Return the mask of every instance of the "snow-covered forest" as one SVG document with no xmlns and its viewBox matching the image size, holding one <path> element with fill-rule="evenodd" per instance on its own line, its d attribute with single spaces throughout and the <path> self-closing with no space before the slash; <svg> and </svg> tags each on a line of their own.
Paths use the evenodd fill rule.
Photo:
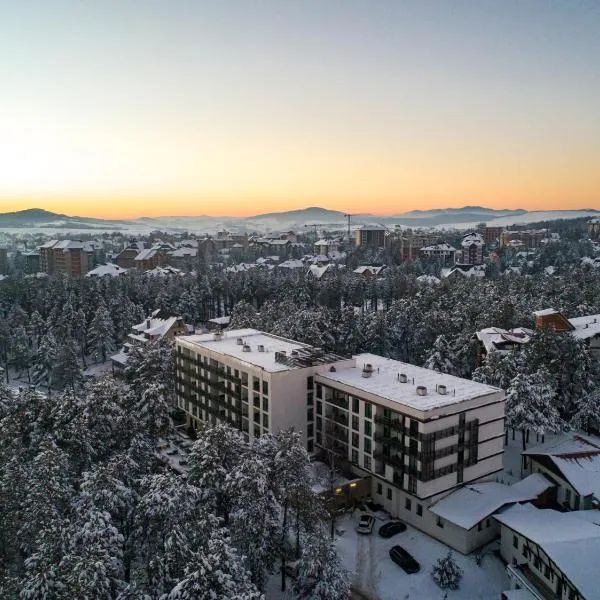
<svg viewBox="0 0 600 600">
<path fill-rule="evenodd" d="M 188 477 L 172 472 L 157 455 L 158 443 L 170 433 L 169 396 L 170 363 L 161 348 L 154 348 L 131 358 L 123 382 L 108 375 L 50 396 L 29 388 L 16 393 L 0 382 L 0 597 L 28 600 L 53 600 L 64 599 L 125 600 L 260 599 L 267 577 L 279 566 L 285 571 L 285 560 L 299 560 L 299 574 L 294 587 L 299 596 L 334 600 L 348 596 L 349 583 L 329 539 L 322 505 L 312 492 L 308 472 L 309 459 L 296 433 L 289 431 L 264 436 L 250 447 L 237 432 L 224 425 L 203 431 L 190 450 Z"/>
</svg>

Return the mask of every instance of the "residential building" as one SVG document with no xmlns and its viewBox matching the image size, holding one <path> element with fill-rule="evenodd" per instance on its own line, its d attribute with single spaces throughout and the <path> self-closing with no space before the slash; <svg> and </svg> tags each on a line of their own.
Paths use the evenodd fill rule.
<svg viewBox="0 0 600 600">
<path fill-rule="evenodd" d="M 385 269 L 385 265 L 380 266 L 366 265 L 361 265 L 352 271 L 356 274 L 366 278 L 370 278 L 381 277 L 384 269 Z"/>
<path fill-rule="evenodd" d="M 135 346 L 151 345 L 160 340 L 166 340 L 173 341 L 178 336 L 189 332 L 181 317 L 170 317 L 164 318 L 160 317 L 160 310 L 156 310 L 142 322 L 133 326 L 124 345 L 118 353 L 110 357 L 112 362 L 113 372 L 119 373 L 126 365 L 128 361 L 131 349 Z"/>
<path fill-rule="evenodd" d="M 533 331 L 526 328 L 516 328 L 511 330 L 495 327 L 490 327 L 479 331 L 475 335 L 480 344 L 480 358 L 482 358 L 490 352 L 498 352 L 504 354 L 519 349 L 530 341 Z"/>
<path fill-rule="evenodd" d="M 594 240 L 600 240 L 600 218 L 592 218 L 587 224 L 588 233 L 590 238 Z"/>
<path fill-rule="evenodd" d="M 436 244 L 440 236 L 432 234 L 425 233 L 403 232 L 393 241 L 394 249 L 398 249 L 399 259 L 404 262 L 414 260 L 420 257 L 420 252 L 423 248 L 431 246 Z"/>
<path fill-rule="evenodd" d="M 500 245 L 503 247 L 511 245 L 514 247 L 516 246 L 524 248 L 538 248 L 542 244 L 542 240 L 547 238 L 548 233 L 547 229 L 533 230 L 523 229 L 525 230 L 509 230 L 503 231 L 500 237 Z M 520 242 L 517 244 L 514 242 Z"/>
<path fill-rule="evenodd" d="M 584 341 L 588 346 L 592 355 L 600 359 L 600 314 L 567 319 L 560 311 L 550 308 L 534 312 L 536 328 L 548 328 L 558 331 L 564 331 L 569 332 L 575 337 Z"/>
<path fill-rule="evenodd" d="M 40 246 L 40 270 L 48 274 L 59 273 L 64 273 L 70 277 L 77 278 L 83 277 L 93 265 L 89 254 L 83 242 L 76 240 L 52 240 Z"/>
<path fill-rule="evenodd" d="M 370 354 L 354 356 L 354 365 L 325 370 L 314 376 L 316 413 L 316 445 L 324 454 L 345 465 L 355 474 L 371 478 L 373 499 L 392 514 L 450 545 L 465 550 L 457 538 L 458 532 L 443 518 L 429 510 L 430 506 L 461 485 L 493 479 L 502 469 L 505 400 L 503 391 L 497 388 Z"/>
<path fill-rule="evenodd" d="M 275 432 L 292 426 L 302 435 L 308 451 L 314 451 L 314 377 L 318 372 L 353 365 L 353 360 L 325 352 L 315 347 L 251 329 L 242 329 L 181 337 L 176 339 L 177 359 L 177 390 L 178 406 L 186 413 L 188 424 L 198 428 L 203 423 L 229 423 L 242 431 L 249 441 L 267 432 Z"/>
<path fill-rule="evenodd" d="M 600 571 L 597 566 L 600 553 L 600 511 L 587 511 L 561 512 L 550 509 L 539 509 L 530 504 L 517 504 L 494 516 L 499 524 L 501 537 L 500 552 L 507 565 L 507 572 L 511 589 L 523 590 L 534 600 L 597 600 L 600 596 Z M 505 591 L 505 597 L 511 596 Z"/>
<path fill-rule="evenodd" d="M 36 273 L 40 271 L 40 252 L 32 251 L 26 251 L 22 253 L 23 263 L 23 268 L 25 272 L 31 274 Z"/>
<path fill-rule="evenodd" d="M 133 261 L 133 267 L 143 271 L 151 270 L 168 264 L 169 260 L 169 254 L 173 249 L 169 244 L 155 244 L 150 248 L 142 250 L 136 255 Z"/>
<path fill-rule="evenodd" d="M 442 279 L 467 278 L 485 278 L 485 265 L 456 264 L 454 267 L 443 267 L 440 274 Z"/>
<path fill-rule="evenodd" d="M 386 246 L 386 235 L 387 229 L 382 225 L 363 225 L 356 230 L 355 235 L 356 243 L 357 247 L 363 247 L 367 246 L 379 248 L 382 248 Z"/>
<path fill-rule="evenodd" d="M 340 250 L 341 242 L 340 238 L 333 238 L 331 239 L 320 239 L 314 243 L 314 250 L 315 254 L 327 255 L 332 252 L 337 252 Z"/>
<path fill-rule="evenodd" d="M 505 228 L 503 227 L 493 227 L 495 226 L 490 227 L 486 226 L 483 233 L 483 237 L 485 244 L 489 246 L 498 243 L 502 234 Z"/>
<path fill-rule="evenodd" d="M 98 266 L 90 271 L 89 270 L 85 277 L 117 277 L 123 275 L 127 273 L 127 269 L 118 266 L 118 265 L 110 263 Z"/>
<path fill-rule="evenodd" d="M 129 244 L 117 255 L 116 262 L 119 267 L 129 269 L 135 267 L 135 259 L 145 247 L 144 243 L 136 240 L 130 240 Z"/>
<path fill-rule="evenodd" d="M 7 249 L 5 248 L 0 248 L 0 275 L 5 274 L 7 274 L 9 269 L 8 262 L 8 256 Z"/>
<path fill-rule="evenodd" d="M 485 243 L 482 237 L 479 233 L 469 233 L 462 238 L 460 251 L 456 255 L 456 263 L 463 265 L 479 265 L 483 264 L 483 250 L 485 246 Z"/>
<path fill-rule="evenodd" d="M 425 246 L 420 249 L 420 254 L 428 258 L 436 258 L 440 259 L 444 265 L 448 263 L 454 263 L 456 254 L 459 251 L 447 243 L 434 244 L 436 245 Z"/>
<path fill-rule="evenodd" d="M 584 510 L 600 508 L 600 438 L 581 434 L 571 433 L 562 435 L 562 439 L 530 448 L 522 453 L 523 469 L 526 473 L 542 473 L 556 485 L 556 494 L 553 501 L 564 510 Z"/>
</svg>

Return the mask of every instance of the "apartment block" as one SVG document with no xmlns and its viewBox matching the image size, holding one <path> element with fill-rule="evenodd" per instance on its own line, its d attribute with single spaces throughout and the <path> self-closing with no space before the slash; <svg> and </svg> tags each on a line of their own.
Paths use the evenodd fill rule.
<svg viewBox="0 0 600 600">
<path fill-rule="evenodd" d="M 186 413 L 188 424 L 198 427 L 203 423 L 215 424 L 225 422 L 242 430 L 249 441 L 267 432 L 276 432 L 291 426 L 302 433 L 307 450 L 314 451 L 314 377 L 319 372 L 351 366 L 353 361 L 311 346 L 251 329 L 242 329 L 181 337 L 176 339 L 177 361 L 177 388 L 178 406 Z"/>
<path fill-rule="evenodd" d="M 458 549 L 463 548 L 455 536 L 462 535 L 452 524 L 428 510 L 431 505 L 461 485 L 493 479 L 502 469 L 505 397 L 500 389 L 370 354 L 354 356 L 355 366 L 320 373 L 315 376 L 316 446 L 347 464 L 353 473 L 371 478 L 373 499 L 389 512 Z"/>
<path fill-rule="evenodd" d="M 203 423 L 215 424 L 225 422 L 242 430 L 248 440 L 292 426 L 302 433 L 307 449 L 334 463 L 337 468 L 369 481 L 372 498 L 392 514 L 462 551 L 473 543 L 449 521 L 428 510 L 430 506 L 464 484 L 491 480 L 502 470 L 505 397 L 500 389 L 370 354 L 363 354 L 350 358 L 324 352 L 318 348 L 251 329 L 243 329 L 177 338 L 177 403 L 187 416 L 188 424 L 198 427 Z"/>
<path fill-rule="evenodd" d="M 382 248 L 386 246 L 386 237 L 387 229 L 381 225 L 362 225 L 355 233 L 355 239 L 357 247 L 377 247 Z"/>
<path fill-rule="evenodd" d="M 83 242 L 76 240 L 51 240 L 40 247 L 40 270 L 49 274 L 60 273 L 64 273 L 70 277 L 77 278 L 83 277 L 90 269 L 92 260 L 90 253 Z"/>
</svg>

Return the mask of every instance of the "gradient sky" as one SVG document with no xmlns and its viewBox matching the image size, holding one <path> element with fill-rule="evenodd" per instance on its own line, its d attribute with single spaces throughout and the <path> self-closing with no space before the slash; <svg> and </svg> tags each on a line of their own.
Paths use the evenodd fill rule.
<svg viewBox="0 0 600 600">
<path fill-rule="evenodd" d="M 188 0 L 0 0 L 0 212 L 36 206 L 71 214 L 110 217 L 217 214 L 243 215 L 315 205 L 355 212 L 397 213 L 412 209 L 479 204 L 496 207 L 543 209 L 600 207 L 600 2 L 596 0 L 412 0 L 276 0 L 272 1 Z"/>
</svg>

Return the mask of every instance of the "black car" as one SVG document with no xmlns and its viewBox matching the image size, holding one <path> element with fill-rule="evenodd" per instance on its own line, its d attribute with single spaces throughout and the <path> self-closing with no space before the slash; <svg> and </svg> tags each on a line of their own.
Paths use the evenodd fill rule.
<svg viewBox="0 0 600 600">
<path fill-rule="evenodd" d="M 393 546 L 389 551 L 390 558 L 408 574 L 413 574 L 420 571 L 420 565 L 405 549 L 400 546 Z"/>
<path fill-rule="evenodd" d="M 398 520 L 390 521 L 381 526 L 378 531 L 379 535 L 384 538 L 389 538 L 399 533 L 404 532 L 407 528 L 406 524 Z"/>
</svg>

